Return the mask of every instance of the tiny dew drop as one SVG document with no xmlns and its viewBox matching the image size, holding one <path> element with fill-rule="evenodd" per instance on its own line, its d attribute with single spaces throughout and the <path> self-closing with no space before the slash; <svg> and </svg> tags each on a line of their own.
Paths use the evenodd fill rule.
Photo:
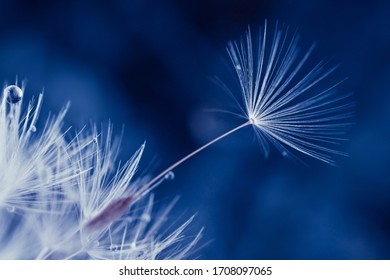
<svg viewBox="0 0 390 280">
<path fill-rule="evenodd" d="M 172 180 L 176 177 L 175 176 L 174 172 L 171 171 L 169 172 L 168 173 L 164 175 L 164 179 L 167 180 Z"/>
<path fill-rule="evenodd" d="M 240 64 L 236 64 L 238 65 L 235 65 L 235 68 L 238 70 L 242 70 L 242 68 Z"/>
<path fill-rule="evenodd" d="M 282 154 L 282 156 L 286 157 L 288 154 L 286 151 L 283 151 Z"/>
<path fill-rule="evenodd" d="M 33 134 L 34 133 L 36 132 L 36 128 L 33 124 L 30 128 L 30 130 Z"/>
<path fill-rule="evenodd" d="M 141 220 L 145 222 L 150 222 L 151 220 L 151 219 L 150 215 L 146 214 L 142 214 L 141 216 Z"/>
<path fill-rule="evenodd" d="M 15 212 L 15 206 L 9 206 L 5 208 L 8 210 L 7 211 L 11 213 Z"/>
<path fill-rule="evenodd" d="M 3 93 L 7 98 L 7 101 L 10 103 L 15 104 L 19 102 L 22 98 L 23 96 L 23 92 L 21 88 L 15 85 L 11 85 L 4 88 Z"/>
</svg>

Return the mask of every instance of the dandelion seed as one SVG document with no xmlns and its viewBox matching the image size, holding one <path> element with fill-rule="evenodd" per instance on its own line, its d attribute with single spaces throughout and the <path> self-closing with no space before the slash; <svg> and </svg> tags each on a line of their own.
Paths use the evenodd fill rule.
<svg viewBox="0 0 390 280">
<path fill-rule="evenodd" d="M 348 124 L 345 120 L 349 119 L 352 115 L 350 110 L 352 103 L 345 101 L 351 94 L 337 94 L 335 89 L 339 83 L 318 87 L 336 68 L 325 70 L 325 63 L 321 62 L 310 70 L 305 72 L 303 68 L 313 50 L 313 46 L 299 59 L 298 37 L 295 33 L 290 39 L 288 32 L 277 27 L 272 37 L 267 34 L 267 24 L 265 24 L 264 32 L 260 34 L 256 52 L 252 43 L 252 37 L 249 27 L 245 38 L 239 42 L 229 42 L 227 50 L 235 69 L 240 86 L 242 101 L 235 98 L 241 110 L 241 115 L 246 121 L 242 124 L 219 136 L 204 145 L 170 166 L 155 177 L 134 194 L 134 198 L 140 195 L 179 165 L 214 143 L 243 128 L 250 126 L 254 128 L 266 155 L 269 151 L 268 141 L 279 149 L 284 158 L 292 154 L 287 148 L 295 150 L 329 164 L 335 164 L 332 155 L 346 155 L 327 146 L 336 144 L 346 139 L 340 138 Z M 233 93 L 229 90 L 227 91 L 234 97 Z"/>
<path fill-rule="evenodd" d="M 87 232 L 87 233 L 102 229 L 103 229 L 108 225 L 112 223 L 122 216 L 124 213 L 128 212 L 130 206 L 134 200 L 132 196 L 127 196 L 129 197 L 120 198 L 114 201 L 106 207 L 103 211 L 87 222 L 84 228 Z"/>
</svg>

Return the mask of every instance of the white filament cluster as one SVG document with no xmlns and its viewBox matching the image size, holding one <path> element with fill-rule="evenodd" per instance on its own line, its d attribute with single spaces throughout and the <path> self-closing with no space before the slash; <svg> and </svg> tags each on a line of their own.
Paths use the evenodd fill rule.
<svg viewBox="0 0 390 280">
<path fill-rule="evenodd" d="M 112 141 L 112 128 L 108 127 L 107 134 L 94 128 L 90 133 L 84 130 L 68 140 L 69 131 L 63 131 L 62 126 L 68 105 L 58 115 L 50 117 L 41 131 L 37 131 L 36 124 L 42 102 L 42 93 L 35 104 L 33 100 L 23 113 L 21 100 L 25 87 L 20 88 L 16 85 L 5 87 L 1 98 L 0 112 L 0 258 L 12 259 L 184 259 L 200 238 L 201 233 L 191 238 L 185 236 L 185 229 L 193 218 L 171 231 L 162 230 L 174 201 L 158 213 L 154 208 L 153 194 L 145 195 L 132 202 L 130 212 L 121 211 L 107 223 L 103 223 L 89 231 L 85 230 L 85 225 L 123 197 L 130 196 L 145 184 L 145 179 L 137 181 L 133 178 L 143 151 L 144 144 L 128 162 L 118 168 L 114 165 L 119 148 L 118 142 Z"/>
<path fill-rule="evenodd" d="M 307 66 L 308 59 L 312 52 L 313 46 L 301 56 L 298 46 L 298 38 L 296 34 L 290 36 L 287 31 L 276 27 L 274 34 L 268 34 L 267 25 L 265 25 L 264 31 L 259 33 L 259 40 L 257 44 L 252 44 L 252 36 L 249 28 L 245 38 L 238 42 L 229 42 L 228 51 L 236 72 L 239 82 L 243 101 L 237 101 L 244 117 L 253 125 L 266 155 L 269 151 L 268 141 L 279 149 L 283 155 L 291 154 L 289 148 L 330 164 L 334 164 L 332 154 L 344 154 L 329 146 L 337 146 L 342 139 L 345 127 L 349 125 L 346 120 L 351 117 L 351 103 L 346 101 L 350 94 L 339 94 L 335 89 L 340 82 L 325 81 L 336 68 L 326 69 L 324 61 L 312 67 Z"/>
</svg>

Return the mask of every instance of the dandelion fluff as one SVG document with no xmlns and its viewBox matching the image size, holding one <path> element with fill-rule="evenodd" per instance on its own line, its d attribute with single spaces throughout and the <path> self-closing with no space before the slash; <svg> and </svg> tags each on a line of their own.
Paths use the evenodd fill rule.
<svg viewBox="0 0 390 280">
<path fill-rule="evenodd" d="M 274 34 L 269 34 L 265 25 L 264 31 L 260 33 L 258 43 L 253 43 L 250 29 L 242 41 L 229 43 L 227 48 L 239 82 L 241 98 L 235 98 L 239 106 L 244 122 L 212 140 L 173 164 L 153 178 L 133 180 L 145 147 L 144 143 L 126 163 L 118 167 L 114 165 L 119 149 L 119 143 L 112 140 L 112 126 L 105 131 L 98 131 L 95 126 L 91 132 L 84 130 L 68 141 L 62 129 L 62 124 L 68 105 L 57 116 L 49 118 L 41 133 L 37 132 L 36 124 L 42 102 L 42 93 L 36 103 L 31 102 L 23 116 L 21 108 L 24 86 L 11 85 L 4 88 L 0 105 L 0 225 L 4 230 L 0 231 L 0 258 L 33 259 L 175 259 L 185 258 L 198 242 L 203 231 L 191 238 L 185 237 L 185 230 L 194 217 L 169 233 L 162 228 L 174 201 L 160 212 L 155 212 L 154 199 L 151 190 L 165 180 L 174 179 L 173 169 L 209 146 L 246 127 L 253 127 L 266 154 L 270 153 L 269 143 L 276 147 L 285 158 L 296 151 L 329 164 L 334 164 L 333 155 L 345 155 L 333 147 L 345 140 L 342 136 L 351 116 L 351 103 L 347 101 L 349 94 L 338 94 L 336 88 L 339 83 L 328 83 L 327 79 L 336 68 L 327 69 L 325 62 L 320 62 L 310 69 L 306 69 L 313 47 L 301 55 L 298 45 L 298 36 L 276 27 Z M 231 95 L 236 96 L 231 90 L 227 90 Z"/>
<path fill-rule="evenodd" d="M 42 101 L 43 95 L 39 95 L 37 102 L 31 101 L 24 113 L 21 106 L 25 86 L 10 85 L 4 88 L 0 105 L 0 228 L 0 258 L 6 259 L 185 259 L 201 237 L 201 231 L 193 237 L 187 237 L 185 232 L 193 217 L 170 231 L 163 230 L 174 201 L 161 211 L 156 211 L 151 189 L 166 179 L 172 179 L 173 175 L 169 174 L 148 189 L 140 190 L 145 184 L 145 179 L 133 180 L 145 145 L 140 147 L 129 161 L 118 167 L 114 166 L 119 150 L 119 141 L 112 140 L 112 125 L 106 130 L 99 131 L 94 127 L 91 133 L 85 128 L 73 138 L 67 137 L 70 131 L 61 129 L 68 105 L 58 115 L 49 117 L 42 130 L 38 131 L 36 126 Z"/>
<path fill-rule="evenodd" d="M 270 148 L 268 143 L 272 143 L 281 153 L 283 157 L 294 157 L 292 151 L 297 151 L 326 163 L 334 165 L 333 155 L 347 155 L 330 146 L 337 146 L 342 141 L 347 140 L 341 136 L 348 125 L 347 121 L 352 115 L 351 109 L 353 104 L 347 101 L 350 94 L 339 94 L 336 89 L 340 82 L 330 84 L 325 80 L 336 68 L 326 69 L 324 62 L 320 62 L 311 69 L 304 71 L 307 62 L 315 46 L 313 46 L 301 56 L 298 46 L 298 37 L 296 33 L 290 37 L 288 31 L 280 29 L 276 26 L 274 34 L 269 36 L 266 23 L 263 31 L 259 35 L 259 40 L 256 48 L 252 42 L 252 37 L 249 27 L 244 39 L 238 42 L 229 42 L 227 50 L 232 62 L 239 82 L 241 98 L 237 98 L 235 93 L 223 85 L 224 89 L 234 98 L 240 110 L 238 114 L 245 119 L 244 123 L 222 134 L 176 162 L 167 168 L 147 183 L 136 193 L 135 198 L 178 166 L 206 148 L 233 133 L 249 126 L 253 127 L 267 157 Z"/>
<path fill-rule="evenodd" d="M 249 27 L 244 39 L 238 42 L 230 42 L 227 49 L 235 69 L 240 86 L 242 98 L 237 102 L 241 110 L 241 114 L 255 130 L 266 155 L 269 151 L 268 141 L 280 150 L 283 156 L 290 154 L 290 150 L 295 150 L 329 164 L 335 164 L 332 155 L 346 155 L 331 147 L 337 146 L 341 141 L 346 140 L 342 137 L 345 129 L 348 125 L 347 121 L 351 116 L 352 103 L 347 101 L 350 94 L 339 94 L 336 89 L 339 83 L 330 83 L 328 78 L 336 67 L 327 69 L 325 63 L 321 61 L 309 70 L 306 65 L 313 50 L 314 45 L 305 53 L 301 54 L 298 44 L 298 34 L 289 35 L 288 30 L 279 29 L 277 25 L 274 33 L 270 35 L 265 24 L 264 32 L 260 32 L 257 44 L 252 42 L 252 37 Z"/>
</svg>

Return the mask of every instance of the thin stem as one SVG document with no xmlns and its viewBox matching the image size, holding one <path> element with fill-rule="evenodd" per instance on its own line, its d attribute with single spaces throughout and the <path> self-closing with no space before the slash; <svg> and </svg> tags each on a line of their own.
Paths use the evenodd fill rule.
<svg viewBox="0 0 390 280">
<path fill-rule="evenodd" d="M 155 177 L 141 188 L 134 194 L 132 195 L 135 199 L 142 195 L 142 193 L 164 176 L 171 171 L 176 167 L 195 155 L 209 146 L 231 134 L 240 129 L 248 125 L 252 124 L 252 120 L 248 120 L 248 121 L 241 125 L 236 127 L 233 129 L 223 134 L 212 140 L 196 150 L 189 154 L 170 166 Z"/>
<path fill-rule="evenodd" d="M 103 228 L 107 226 L 126 212 L 130 210 L 131 204 L 144 195 L 149 188 L 158 182 L 167 174 L 176 167 L 195 155 L 209 146 L 218 141 L 240 129 L 248 125 L 254 124 L 254 120 L 250 119 L 248 121 L 238 126 L 214 139 L 204 145 L 181 159 L 175 163 L 170 166 L 159 174 L 150 181 L 144 185 L 137 191 L 133 194 L 126 197 L 115 200 L 104 209 L 103 208 L 102 212 L 86 223 L 82 228 L 90 232 Z"/>
</svg>

